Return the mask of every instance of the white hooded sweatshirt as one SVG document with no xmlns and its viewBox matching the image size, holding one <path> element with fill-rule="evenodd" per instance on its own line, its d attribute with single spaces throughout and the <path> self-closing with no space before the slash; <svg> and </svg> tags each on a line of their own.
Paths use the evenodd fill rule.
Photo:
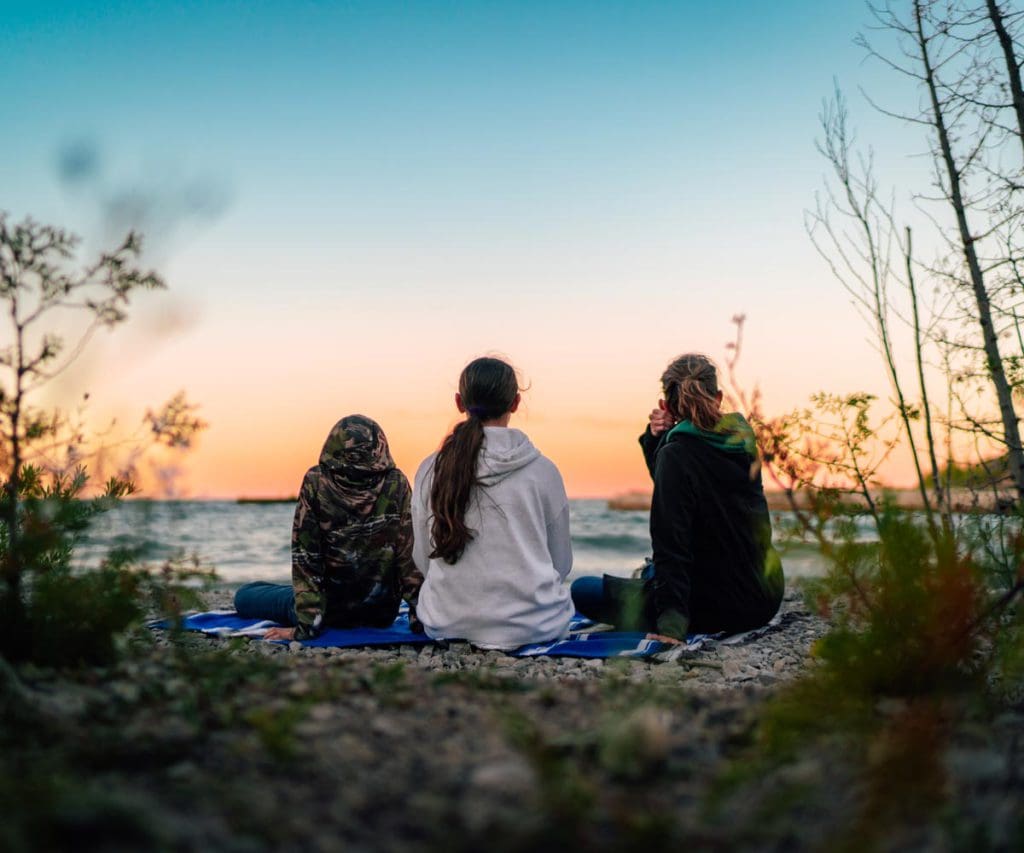
<svg viewBox="0 0 1024 853">
<path fill-rule="evenodd" d="M 413 561 L 426 578 L 418 596 L 417 614 L 431 638 L 462 638 L 484 648 L 512 648 L 529 643 L 545 642 L 564 636 L 574 610 L 565 580 L 572 567 L 568 501 L 560 474 L 552 462 L 541 454 L 522 431 L 504 427 L 484 427 L 485 437 L 476 463 L 479 485 L 473 488 L 465 520 L 473 536 L 455 565 L 427 557 L 432 552 L 430 495 L 436 453 L 427 458 L 416 472 L 412 503 L 414 535 Z"/>
</svg>

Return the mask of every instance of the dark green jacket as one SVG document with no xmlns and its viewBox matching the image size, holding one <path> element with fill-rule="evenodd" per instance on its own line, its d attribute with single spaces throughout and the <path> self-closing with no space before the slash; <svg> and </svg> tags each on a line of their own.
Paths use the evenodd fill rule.
<svg viewBox="0 0 1024 853">
<path fill-rule="evenodd" d="M 676 636 L 691 632 L 743 631 L 767 623 L 777 611 L 785 589 L 781 562 L 771 543 L 771 523 L 749 426 L 740 415 L 729 416 L 720 432 L 706 433 L 685 422 L 657 438 L 647 430 L 639 439 L 654 482 L 650 527 L 652 537 L 654 572 L 647 585 L 649 616 L 661 632 Z"/>
</svg>

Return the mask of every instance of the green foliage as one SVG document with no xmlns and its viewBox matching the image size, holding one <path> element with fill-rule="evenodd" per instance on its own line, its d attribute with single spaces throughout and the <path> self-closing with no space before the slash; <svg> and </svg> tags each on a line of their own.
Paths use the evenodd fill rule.
<svg viewBox="0 0 1024 853">
<path fill-rule="evenodd" d="M 502 673 L 492 667 L 469 670 L 455 670 L 442 672 L 434 677 L 434 683 L 438 685 L 459 684 L 479 691 L 492 691 L 502 693 L 516 693 L 529 691 L 531 686 L 511 673 Z"/>
<path fill-rule="evenodd" d="M 933 542 L 923 524 L 903 511 L 886 504 L 880 511 L 877 542 L 862 542 L 845 535 L 832 550 L 832 568 L 822 582 L 808 584 L 809 594 L 823 608 L 832 611 L 834 626 L 815 650 L 826 672 L 851 693 L 869 697 L 930 695 L 963 689 L 977 683 L 975 656 L 981 636 L 975 629 L 986 596 L 982 580 L 970 556 L 959 553 L 949 536 Z"/>
<path fill-rule="evenodd" d="M 665 801 L 650 789 L 664 786 L 674 778 L 688 778 L 693 770 L 690 759 L 674 766 L 671 761 L 675 712 L 693 704 L 693 694 L 625 681 L 603 692 L 598 702 L 602 711 L 597 725 L 550 731 L 533 716 L 509 703 L 501 713 L 506 740 L 526 758 L 535 771 L 538 787 L 539 822 L 535 838 L 540 847 L 570 846 L 619 850 L 636 850 L 662 847 L 681 837 L 678 815 L 665 805 Z M 527 849 L 525 843 L 513 849 Z"/>
<path fill-rule="evenodd" d="M 399 690 L 405 687 L 406 673 L 405 663 L 401 660 L 388 664 L 378 664 L 373 667 L 369 685 L 373 690 L 386 692 Z"/>
<path fill-rule="evenodd" d="M 80 495 L 87 482 L 86 472 L 79 468 L 69 476 L 58 473 L 48 477 L 40 468 L 28 464 L 21 469 L 17 515 L 19 572 L 16 583 L 0 584 L 0 654 L 15 659 L 30 657 L 35 661 L 54 664 L 108 661 L 114 652 L 114 637 L 140 616 L 137 596 L 140 580 L 113 566 L 84 576 L 73 571 L 71 561 L 74 547 L 94 517 L 131 490 L 129 484 L 113 480 L 99 497 L 84 500 Z M 12 558 L 8 523 L 0 526 L 0 560 Z M 26 590 L 21 583 L 23 576 L 32 579 Z"/>
<path fill-rule="evenodd" d="M 18 507 L 19 557 L 36 572 L 44 573 L 48 571 L 68 568 L 73 549 L 95 516 L 105 511 L 133 490 L 131 484 L 117 479 L 110 480 L 100 496 L 83 500 L 82 495 L 89 479 L 84 468 L 78 467 L 70 474 L 59 472 L 48 473 L 36 465 L 26 465 L 21 469 Z M 10 547 L 6 524 L 0 531 L 0 548 Z"/>
<path fill-rule="evenodd" d="M 526 715 L 510 709 L 504 714 L 504 726 L 507 739 L 524 754 L 535 770 L 540 788 L 540 801 L 545 807 L 549 835 L 547 839 L 552 845 L 574 843 L 597 803 L 597 781 L 585 773 L 574 753 L 574 744 L 552 740 Z"/>
<path fill-rule="evenodd" d="M 616 716 L 606 722 L 599 733 L 598 748 L 598 763 L 614 778 L 633 781 L 653 778 L 664 766 L 669 752 L 670 713 L 664 709 L 644 704 L 622 717 Z"/>
<path fill-rule="evenodd" d="M 977 490 L 988 488 L 994 484 L 1009 482 L 1011 477 L 1009 457 L 1005 454 L 974 463 L 956 464 L 949 465 L 940 470 L 938 480 L 954 488 Z M 926 479 L 927 486 L 934 487 L 935 478 L 929 475 Z"/>
<path fill-rule="evenodd" d="M 196 582 L 212 579 L 212 573 L 182 560 L 169 561 L 155 571 L 140 564 L 132 549 L 115 549 L 96 569 L 82 569 L 73 563 L 74 548 L 97 515 L 108 510 L 133 489 L 130 483 L 112 478 L 99 496 L 87 498 L 80 496 L 88 481 L 84 469 L 79 468 L 70 476 L 59 473 L 47 475 L 35 466 L 24 466 L 19 485 L 18 519 L 20 572 L 17 583 L 0 583 L 0 655 L 15 660 L 30 659 L 37 663 L 60 666 L 111 662 L 119 650 L 119 638 L 130 627 L 141 622 L 148 608 L 175 621 L 184 608 L 197 604 Z M 0 559 L 10 556 L 8 525 L 0 523 Z"/>
<path fill-rule="evenodd" d="M 831 176 L 806 221 L 810 238 L 870 326 L 892 397 L 879 416 L 869 395 L 815 395 L 812 408 L 771 420 L 752 416 L 769 478 L 789 496 L 800 533 L 814 540 L 831 567 L 826 578 L 809 585 L 809 598 L 834 624 L 815 650 L 816 666 L 773 702 L 760 729 L 761 759 L 796 756 L 827 745 L 859 767 L 863 784 L 860 823 L 842 846 L 852 850 L 874 845 L 889 820 L 915 817 L 941 803 L 947 789 L 943 756 L 950 732 L 973 709 L 1019 692 L 1024 646 L 1021 597 L 1024 592 L 1024 460 L 1013 396 L 1020 400 L 1024 343 L 1018 313 L 1021 210 L 1008 152 L 1024 143 L 1024 113 L 998 94 L 1020 87 L 1015 21 L 995 4 L 913 3 L 871 4 L 872 28 L 894 38 L 895 60 L 861 36 L 866 53 L 921 83 L 922 110 L 891 111 L 932 134 L 936 172 L 946 191 L 929 200 L 951 206 L 958 229 L 947 230 L 933 217 L 951 253 L 927 264 L 915 257 L 911 229 L 899 223 L 894 200 L 904 193 L 881 191 L 870 152 L 858 153 L 841 91 L 823 109 L 819 150 L 831 166 Z M 882 496 L 879 468 L 898 446 L 913 464 L 919 505 L 915 514 L 899 511 Z M 908 352 L 916 369 L 908 380 L 903 363 Z M 937 398 L 928 386 L 938 380 L 944 391 Z M 937 299 L 919 298 L 934 286 Z"/>
<path fill-rule="evenodd" d="M 214 750 L 212 741 L 226 732 L 252 732 L 253 738 L 239 738 L 263 765 L 272 766 L 294 754 L 296 723 L 306 710 L 308 702 L 287 702 L 280 715 L 270 710 L 284 669 L 272 661 L 249 655 L 236 657 L 237 647 L 230 644 L 213 647 L 203 640 L 203 646 L 175 647 L 127 657 L 108 667 L 55 673 L 31 666 L 21 666 L 22 676 L 42 678 L 42 694 L 81 696 L 81 701 L 55 705 L 39 702 L 40 690 L 27 688 L 8 665 L 0 658 L 0 798 L 5 804 L 5 819 L 0 826 L 0 849 L 14 851 L 85 849 L 178 849 L 173 839 L 180 835 L 166 818 L 159 786 L 168 769 L 180 764 L 189 768 L 188 784 L 194 787 L 195 759 Z"/>
<path fill-rule="evenodd" d="M 995 648 L 996 659 L 994 669 L 1003 692 L 1019 691 L 1021 685 L 1024 685 L 1024 608 L 1018 607 L 1002 618 Z"/>
<path fill-rule="evenodd" d="M 928 417 L 921 406 L 905 402 L 880 416 L 871 413 L 874 400 L 866 394 L 815 396 L 813 408 L 775 419 L 753 418 L 769 478 L 786 491 L 794 511 L 788 533 L 817 547 L 828 565 L 826 576 L 803 582 L 809 605 L 831 621 L 830 629 L 813 650 L 814 661 L 802 678 L 778 691 L 766 707 L 752 747 L 720 778 L 709 806 L 722 810 L 735 804 L 738 791 L 770 798 L 760 779 L 787 779 L 781 764 L 794 771 L 794 796 L 800 797 L 800 768 L 823 754 L 852 776 L 853 794 L 841 817 L 847 822 L 827 844 L 843 849 L 874 849 L 894 826 L 917 826 L 946 807 L 949 787 L 945 757 L 952 732 L 972 713 L 983 714 L 1004 696 L 1018 696 L 1024 675 L 1024 616 L 1019 598 L 1024 587 L 1024 510 L 1007 505 L 992 485 L 1006 470 L 1006 459 L 961 468 L 952 466 L 937 478 L 920 476 L 921 509 L 901 509 L 877 480 L 880 467 L 902 441 L 916 441 L 910 425 Z M 955 514 L 947 484 L 971 488 L 968 513 Z M 801 800 L 805 808 L 821 807 L 810 790 Z M 934 444 L 927 445 L 929 460 L 935 460 Z M 926 454 L 915 447 L 917 461 Z"/>
<path fill-rule="evenodd" d="M 86 781 L 54 756 L 40 753 L 33 762 L 12 762 L 15 772 L 0 774 L 0 796 L 10 817 L 0 825 L 0 849 L 14 853 L 32 853 L 43 850 L 99 849 L 102 839 L 117 838 L 121 849 L 165 849 L 168 843 L 165 829 L 126 792 L 104 790 L 102 785 Z"/>
<path fill-rule="evenodd" d="M 778 693 L 768 705 L 758 731 L 756 754 L 746 769 L 763 768 L 807 754 L 809 746 L 843 755 L 860 777 L 859 807 L 850 817 L 846 844 L 852 848 L 873 846 L 888 827 L 934 814 L 944 804 L 948 786 L 943 755 L 955 722 L 987 695 L 995 675 L 1009 676 L 1011 662 L 1021 662 L 1021 634 L 1014 629 L 1016 615 L 996 616 L 998 603 L 1009 601 L 1005 588 L 994 587 L 991 567 L 959 528 L 934 531 L 920 513 L 909 513 L 883 500 L 875 513 L 877 539 L 864 538 L 862 524 L 835 523 L 828 553 L 830 568 L 825 577 L 805 584 L 808 601 L 831 619 L 832 627 L 814 648 L 815 663 L 804 677 Z M 726 789 L 749 784 L 759 771 L 735 773 Z"/>
<path fill-rule="evenodd" d="M 140 576 L 119 568 L 103 567 L 96 570 L 76 574 L 67 570 L 51 571 L 40 576 L 33 585 L 29 614 L 30 636 L 33 660 L 38 663 L 59 666 L 65 665 L 106 663 L 114 659 L 117 651 L 117 637 L 143 617 L 139 599 Z"/>
<path fill-rule="evenodd" d="M 296 725 L 306 717 L 307 709 L 303 703 L 293 701 L 276 708 L 261 706 L 246 712 L 245 721 L 258 735 L 264 747 L 273 759 L 279 761 L 290 761 L 296 757 L 298 745 L 296 737 Z"/>
<path fill-rule="evenodd" d="M 128 552 L 112 553 L 100 568 L 88 572 L 73 564 L 74 549 L 93 519 L 135 490 L 127 475 L 110 477 L 97 495 L 86 497 L 89 480 L 84 464 L 84 429 L 61 411 L 34 407 L 31 397 L 71 363 L 97 328 L 114 326 L 127 319 L 127 307 L 135 292 L 165 287 L 160 277 L 139 267 L 141 239 L 131 232 L 115 250 L 76 270 L 73 261 L 78 239 L 65 231 L 28 220 L 13 225 L 0 212 L 0 294 L 12 343 L 0 351 L 0 530 L 0 657 L 58 665 L 105 662 L 113 659 L 122 632 L 142 618 L 146 597 L 169 609 L 187 593 L 183 582 L 195 574 L 170 563 L 157 573 L 140 568 Z M 146 413 L 150 444 L 183 449 L 204 426 L 181 393 L 156 412 Z M 86 324 L 72 344 L 42 326 L 59 315 L 63 326 L 69 316 L 81 316 Z M 132 454 L 137 457 L 145 448 L 136 446 Z"/>
</svg>

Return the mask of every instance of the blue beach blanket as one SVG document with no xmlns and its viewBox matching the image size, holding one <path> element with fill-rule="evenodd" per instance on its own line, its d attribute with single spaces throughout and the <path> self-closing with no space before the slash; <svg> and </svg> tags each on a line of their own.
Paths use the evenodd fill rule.
<svg viewBox="0 0 1024 853">
<path fill-rule="evenodd" d="M 649 639 L 642 633 L 594 630 L 594 623 L 576 614 L 570 624 L 570 633 L 563 639 L 547 643 L 525 645 L 507 653 L 515 657 L 556 656 L 590 658 L 632 657 L 670 660 L 703 647 L 705 643 L 718 641 L 731 644 L 748 641 L 770 630 L 778 622 L 778 617 L 762 629 L 731 636 L 699 634 L 689 635 L 685 643 L 676 645 Z M 429 644 L 434 641 L 422 634 L 413 633 L 409 627 L 407 608 L 403 605 L 398 617 L 389 628 L 326 629 L 315 639 L 301 641 L 305 647 L 352 647 Z M 191 614 L 182 619 L 185 629 L 221 637 L 240 637 L 261 638 L 269 628 L 276 627 L 276 623 L 240 618 L 235 611 L 222 610 Z M 166 623 L 155 623 L 153 627 L 166 627 Z"/>
</svg>

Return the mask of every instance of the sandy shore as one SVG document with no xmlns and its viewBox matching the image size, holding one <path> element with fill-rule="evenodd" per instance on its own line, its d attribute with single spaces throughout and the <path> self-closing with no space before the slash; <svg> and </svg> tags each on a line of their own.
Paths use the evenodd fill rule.
<svg viewBox="0 0 1024 853">
<path fill-rule="evenodd" d="M 827 627 L 790 593 L 778 629 L 747 645 L 712 645 L 674 662 L 517 659 L 462 644 L 384 649 L 317 649 L 159 632 L 115 667 L 64 673 L 27 667 L 0 681 L 3 748 L 0 752 L 0 789 L 10 817 L 0 832 L 0 847 L 7 849 L 88 849 L 259 850 L 634 850 L 676 844 L 706 849 L 797 849 L 826 846 L 849 831 L 859 814 L 853 753 L 843 741 L 810 744 L 796 762 L 766 770 L 725 795 L 719 783 L 744 767 L 763 703 L 805 670 L 809 649 Z M 1019 808 L 1024 788 L 1016 763 L 1024 735 L 1024 713 L 1019 707 L 955 735 L 948 756 L 952 811 L 912 818 L 891 830 L 891 849 L 943 849 L 951 813 L 964 833 L 982 831 L 999 847 L 1024 837 Z M 229 590 L 211 594 L 210 606 L 226 604 Z"/>
</svg>

